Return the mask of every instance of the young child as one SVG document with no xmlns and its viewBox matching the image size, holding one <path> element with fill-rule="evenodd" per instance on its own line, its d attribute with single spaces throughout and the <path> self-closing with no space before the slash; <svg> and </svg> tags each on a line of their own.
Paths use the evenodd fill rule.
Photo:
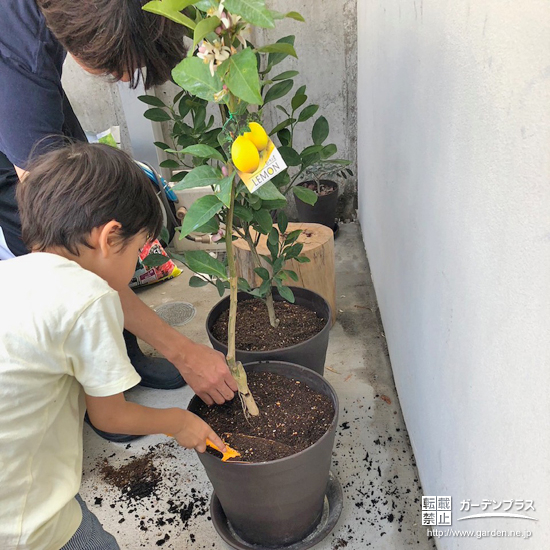
<svg viewBox="0 0 550 550">
<path fill-rule="evenodd" d="M 33 253 L 0 263 L 0 278 L 4 289 L 0 314 L 0 549 L 73 550 L 119 548 L 114 538 L 106 532 L 77 495 L 81 481 L 83 420 L 86 408 L 93 426 L 108 432 L 131 434 L 172 434 L 181 446 L 204 453 L 207 438 L 224 450 L 224 444 L 206 423 L 185 409 L 153 409 L 126 401 L 123 393 L 141 380 L 129 361 L 123 338 L 123 315 L 118 293 L 131 280 L 140 248 L 159 233 L 162 221 L 159 203 L 145 174 L 126 154 L 107 145 L 72 144 L 42 156 L 32 166 L 17 191 L 24 242 Z"/>
</svg>

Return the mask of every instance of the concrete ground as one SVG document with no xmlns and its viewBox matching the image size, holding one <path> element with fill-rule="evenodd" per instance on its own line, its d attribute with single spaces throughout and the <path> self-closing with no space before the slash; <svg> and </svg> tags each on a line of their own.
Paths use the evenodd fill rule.
<svg viewBox="0 0 550 550">
<path fill-rule="evenodd" d="M 408 548 L 428 549 L 435 548 L 420 525 L 421 487 L 394 385 L 390 362 L 359 228 L 356 223 L 341 225 L 335 244 L 336 255 L 338 318 L 331 332 L 326 364 L 325 376 L 337 391 L 340 402 L 340 415 L 332 468 L 344 488 L 344 505 L 342 515 L 332 533 L 316 546 L 315 550 L 335 550 L 339 548 L 389 550 Z M 183 450 L 165 436 L 149 436 L 127 444 L 109 443 L 99 437 L 86 424 L 84 438 L 84 473 L 81 495 L 109 532 L 114 533 L 122 549 L 154 548 L 179 549 L 229 549 L 217 534 L 209 516 L 209 503 L 212 489 L 194 452 Z M 173 301 L 190 302 L 196 309 L 196 316 L 180 330 L 196 341 L 208 343 L 204 326 L 207 313 L 220 297 L 212 286 L 192 290 L 187 284 L 189 274 L 185 273 L 175 279 L 140 291 L 139 296 L 151 307 Z M 189 387 L 167 392 L 137 387 L 127 393 L 127 398 L 143 404 L 162 408 L 176 406 L 186 407 L 193 393 Z M 116 468 L 137 468 L 149 465 L 142 477 L 145 481 L 139 495 L 130 495 L 117 487 Z"/>
</svg>

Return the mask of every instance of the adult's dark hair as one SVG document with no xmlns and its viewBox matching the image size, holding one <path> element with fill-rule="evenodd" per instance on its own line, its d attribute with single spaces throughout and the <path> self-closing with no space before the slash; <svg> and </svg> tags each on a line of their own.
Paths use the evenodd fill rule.
<svg viewBox="0 0 550 550">
<path fill-rule="evenodd" d="M 184 27 L 161 16 L 143 11 L 141 6 L 149 0 L 36 0 L 44 16 L 48 27 L 67 51 L 74 55 L 88 68 L 111 74 L 116 79 L 120 79 L 126 72 L 131 76 L 130 87 L 135 88 L 143 76 L 142 68 L 146 68 L 145 89 L 164 83 L 170 79 L 172 68 L 186 55 L 183 41 Z"/>
<path fill-rule="evenodd" d="M 16 193 L 22 225 L 22 239 L 30 250 L 42 251 L 52 247 L 63 247 L 75 255 L 79 255 L 79 246 L 91 246 L 87 240 L 92 230 L 114 220 L 120 223 L 119 237 L 122 248 L 137 234 L 145 231 L 152 239 L 158 235 L 162 226 L 162 215 L 160 205 L 150 181 L 138 165 L 124 152 L 107 145 L 82 143 L 80 141 L 46 153 L 30 163 L 28 175 L 18 184 Z"/>
</svg>

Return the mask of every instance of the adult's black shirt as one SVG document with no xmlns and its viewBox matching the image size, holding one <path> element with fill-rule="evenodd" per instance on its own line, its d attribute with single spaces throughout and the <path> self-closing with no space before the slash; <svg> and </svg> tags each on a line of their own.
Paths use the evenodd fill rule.
<svg viewBox="0 0 550 550">
<path fill-rule="evenodd" d="M 85 134 L 62 88 L 61 78 L 66 52 L 47 27 L 43 16 L 34 0 L 2 0 L 2 10 L 0 21 L 0 240 L 4 237 L 10 251 L 17 256 L 27 252 L 20 238 L 20 224 L 15 199 L 15 187 L 18 181 L 13 165 L 25 169 L 30 156 L 39 154 L 54 144 L 61 143 L 60 136 L 67 136 L 75 139 L 86 140 Z M 0 256 L 2 260 L 3 249 L 0 241 Z"/>
</svg>

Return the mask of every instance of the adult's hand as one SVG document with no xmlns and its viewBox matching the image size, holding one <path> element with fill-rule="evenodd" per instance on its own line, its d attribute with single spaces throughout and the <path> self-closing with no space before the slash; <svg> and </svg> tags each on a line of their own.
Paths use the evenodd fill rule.
<svg viewBox="0 0 550 550">
<path fill-rule="evenodd" d="M 206 404 L 210 405 L 214 403 L 221 404 L 233 398 L 237 387 L 222 354 L 202 344 L 198 344 L 181 334 L 165 322 L 151 309 L 139 299 L 131 289 L 127 287 L 119 291 L 125 320 L 125 328 L 151 345 L 173 363 L 187 383 Z"/>
<path fill-rule="evenodd" d="M 200 398 L 208 405 L 215 403 L 220 404 L 232 399 L 237 389 L 237 385 L 229 370 L 223 354 L 204 345 L 196 343 L 180 334 L 183 339 L 180 343 L 179 354 L 168 359 L 176 366 L 184 379 Z"/>
</svg>

